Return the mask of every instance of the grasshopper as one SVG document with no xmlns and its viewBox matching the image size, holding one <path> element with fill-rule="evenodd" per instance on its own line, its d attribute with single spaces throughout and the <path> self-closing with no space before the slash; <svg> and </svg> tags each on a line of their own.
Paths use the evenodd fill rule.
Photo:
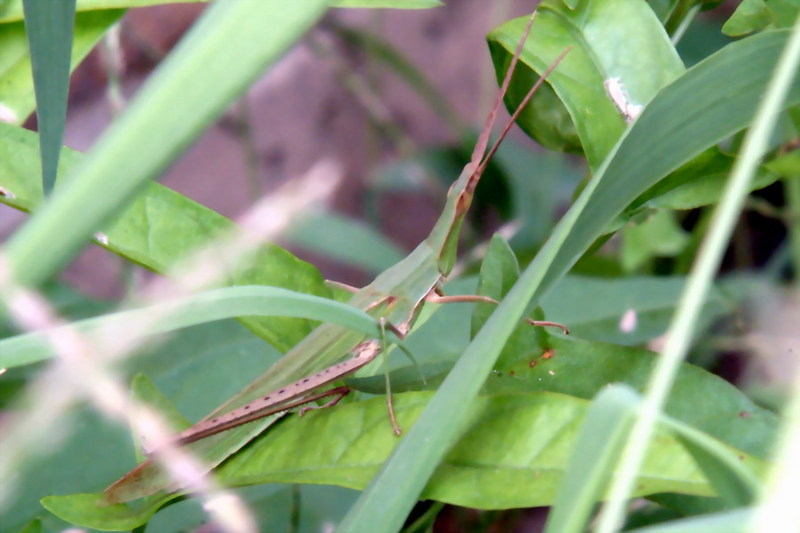
<svg viewBox="0 0 800 533">
<path fill-rule="evenodd" d="M 264 430 L 272 421 L 264 418 L 325 397 L 333 397 L 324 407 L 333 405 L 347 393 L 346 388 L 340 387 L 319 393 L 315 391 L 369 364 L 383 351 L 383 342 L 332 324 L 321 324 L 264 374 L 205 419 L 174 437 L 174 444 L 188 444 L 212 469 Z M 475 189 L 488 163 L 512 125 L 532 96 L 569 50 L 565 50 L 550 66 L 531 88 L 502 131 L 498 139 L 486 153 L 492 127 L 535 16 L 535 11 L 530 18 L 475 145 L 471 158 L 449 190 L 444 208 L 428 237 L 404 259 L 380 274 L 368 285 L 354 292 L 349 304 L 367 311 L 401 339 L 409 332 L 425 301 L 438 303 L 479 301 L 498 303 L 488 298 L 470 295 L 444 296 L 439 288 L 455 264 L 460 227 L 472 201 Z M 151 460 L 146 460 L 106 489 L 104 503 L 117 503 L 139 498 L 169 487 L 171 483 Z M 390 419 L 396 434 L 400 432 L 394 417 L 390 394 L 386 394 Z M 567 332 L 567 328 L 558 323 L 528 320 L 534 326 L 556 326 Z M 303 370 L 314 366 L 325 369 L 314 374 Z M 339 362 L 345 354 L 352 354 L 351 358 Z M 276 389 L 274 383 L 284 384 Z"/>
</svg>

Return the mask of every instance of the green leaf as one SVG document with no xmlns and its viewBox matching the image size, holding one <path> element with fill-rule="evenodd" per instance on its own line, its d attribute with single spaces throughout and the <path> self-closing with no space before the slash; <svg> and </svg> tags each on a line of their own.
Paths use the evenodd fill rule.
<svg viewBox="0 0 800 533">
<path fill-rule="evenodd" d="M 770 28 L 787 28 L 793 25 L 800 11 L 800 7 L 794 0 L 744 0 L 723 26 L 722 30 L 726 35 L 735 36 L 740 36 Z"/>
<path fill-rule="evenodd" d="M 608 0 L 580 1 L 575 8 L 567 7 L 559 0 L 547 0 L 538 6 L 536 19 L 520 59 L 522 63 L 515 74 L 506 98 L 507 107 L 515 109 L 538 75 L 569 46 L 573 48 L 547 81 L 558 97 L 535 98 L 517 122 L 526 132 L 544 145 L 552 148 L 574 150 L 575 146 L 565 122 L 571 119 L 583 150 L 592 169 L 597 169 L 626 128 L 625 120 L 606 93 L 604 82 L 614 77 L 621 82 L 632 103 L 645 106 L 659 90 L 684 72 L 684 67 L 660 22 L 646 3 L 633 0 Z M 509 21 L 492 31 L 488 37 L 490 49 L 499 76 L 504 73 L 526 22 L 524 17 Z M 637 61 L 629 61 L 632 49 L 636 51 Z M 563 107 L 567 110 L 570 118 L 564 117 Z"/>
<path fill-rule="evenodd" d="M 159 184 L 149 183 L 127 208 L 121 211 L 109 227 L 101 228 L 105 239 L 96 243 L 151 270 L 164 274 L 169 272 L 170 267 L 236 227 L 230 220 L 207 208 Z M 0 201 L 24 211 L 34 211 L 42 201 L 41 185 L 35 174 L 38 162 L 35 134 L 21 128 L 0 123 L 0 186 L 13 196 L 0 197 Z M 227 283 L 231 285 L 261 284 L 281 287 L 297 291 L 324 296 L 330 294 L 316 268 L 277 246 L 267 244 L 259 247 Z M 245 317 L 240 320 L 257 334 L 282 351 L 287 350 L 311 331 L 312 324 L 307 321 L 282 317 L 270 318 Z M 79 152 L 64 148 L 61 155 L 59 175 L 65 176 L 85 158 Z"/>
<path fill-rule="evenodd" d="M 534 393 L 530 394 L 496 394 L 479 397 L 471 410 L 469 430 L 447 456 L 423 493 L 423 498 L 481 509 L 499 509 L 547 505 L 552 502 L 569 460 L 569 454 L 590 402 L 556 394 Z M 226 462 L 217 472 L 218 479 L 229 487 L 272 482 L 334 484 L 359 490 L 366 485 L 398 442 L 389 425 L 384 398 L 375 398 L 308 414 L 302 418 L 291 416 Z M 710 495 L 710 488 L 689 457 L 675 440 L 663 433 L 640 477 L 639 494 L 673 491 Z M 80 496 L 49 497 L 46 501 L 48 509 L 78 525 L 92 528 L 108 519 L 105 508 L 92 508 L 100 494 Z M 424 408 L 433 393 L 406 393 L 395 396 L 399 424 L 407 428 Z M 133 527 L 133 509 L 127 506 L 113 506 L 114 511 L 127 521 L 115 527 L 120 529 Z M 152 508 L 138 509 L 138 516 L 145 521 Z M 79 505 L 83 498 L 92 505 Z"/>
<path fill-rule="evenodd" d="M 734 164 L 735 158 L 723 152 L 717 147 L 713 147 L 677 170 L 642 195 L 633 202 L 627 211 L 626 218 L 631 217 L 643 207 L 678 209 L 690 209 L 713 204 L 718 202 Z M 775 182 L 780 176 L 770 169 L 767 163 L 750 183 L 750 191 L 763 188 Z"/>
<path fill-rule="evenodd" d="M 666 330 L 686 280 L 682 277 L 656 277 L 640 276 L 620 278 L 590 277 L 574 275 L 568 275 L 558 282 L 542 299 L 542 307 L 546 310 L 548 319 L 566 324 L 575 338 L 627 345 L 640 345 L 662 335 Z M 709 326 L 722 315 L 733 312 L 734 302 L 726 299 L 721 291 L 712 291 L 705 305 L 701 328 Z"/>
<path fill-rule="evenodd" d="M 16 22 L 4 22 L 0 28 L 0 109 L 2 121 L 21 125 L 36 106 L 30 58 L 22 16 L 21 2 L 18 0 L 7 8 L 0 7 L 0 14 L 5 9 L 11 10 L 15 4 L 19 11 L 19 16 L 15 17 Z M 70 68 L 74 69 L 91 50 L 108 28 L 119 20 L 125 10 L 106 10 L 104 11 L 78 13 L 75 20 Z"/>
<path fill-rule="evenodd" d="M 800 178 L 800 151 L 796 150 L 780 156 L 768 162 L 764 166 L 769 170 L 777 174 L 782 177 L 791 178 Z"/>
<path fill-rule="evenodd" d="M 70 523 L 107 531 L 121 531 L 133 529 L 147 522 L 158 507 L 152 507 L 148 506 L 137 509 L 123 504 L 99 506 L 98 501 L 102 498 L 102 494 L 85 493 L 65 496 L 47 496 L 41 500 L 41 505 L 57 516 Z"/>
<path fill-rule="evenodd" d="M 174 338 L 136 366 L 143 371 L 158 377 L 158 387 L 178 403 L 182 413 L 190 419 L 196 419 L 247 382 L 261 364 L 255 357 L 260 351 L 243 329 L 229 331 L 234 324 L 227 322 L 212 327 L 194 328 Z M 508 371 L 490 378 L 489 385 L 501 383 L 488 397 L 515 395 L 516 391 L 539 390 L 543 397 L 560 396 L 545 393 L 550 388 L 560 389 L 588 400 L 611 380 L 628 381 L 638 387 L 642 385 L 654 361 L 654 354 L 641 350 L 629 349 L 554 338 L 555 346 L 551 359 L 537 359 L 538 364 L 530 369 L 529 360 L 522 360 Z M 273 468 L 287 482 L 301 481 L 292 475 L 309 467 L 305 480 L 309 482 L 335 482 L 346 475 L 336 463 L 320 466 L 320 462 L 334 454 L 336 447 L 324 452 L 328 433 L 317 433 L 321 427 L 330 434 L 332 446 L 344 438 L 343 431 L 354 432 L 361 428 L 365 433 L 354 446 L 371 447 L 374 439 L 391 447 L 397 442 L 388 425 L 384 402 L 376 399 L 376 404 L 363 413 L 372 413 L 370 420 L 358 417 L 323 421 L 339 411 L 342 407 L 311 413 L 304 417 L 288 417 L 275 429 L 279 430 L 289 423 L 295 428 L 277 444 L 271 440 L 272 430 L 259 439 L 259 456 L 269 456 L 290 441 L 298 444 L 294 454 L 300 456 L 295 465 L 301 460 L 318 461 L 283 473 L 275 460 Z M 747 441 L 764 438 L 777 425 L 775 415 L 757 407 L 732 386 L 700 369 L 686 365 L 676 391 L 677 408 L 673 407 L 671 412 L 684 418 L 682 412 L 693 415 L 688 421 L 702 428 L 729 426 L 731 413 L 737 419 L 729 434 Z M 90 490 L 126 468 L 127 457 L 115 457 L 112 464 L 104 466 L 94 463 L 84 468 L 83 483 Z M 69 475 L 69 469 L 81 460 L 73 452 L 51 463 L 42 463 L 41 469 L 60 471 L 58 489 L 50 487 L 50 491 L 67 491 L 75 487 L 75 473 Z M 544 448 L 564 460 L 551 478 L 545 474 L 546 491 L 555 490 L 558 484 L 556 477 L 567 464 L 569 451 L 563 441 L 557 440 Z M 82 455 L 107 454 L 114 441 L 93 430 L 98 437 L 89 445 L 79 437 L 75 439 Z M 514 437 L 519 420 L 514 411 L 501 410 L 485 418 L 507 419 L 510 443 L 527 436 Z M 145 521 L 151 514 L 149 509 L 163 505 L 168 498 L 155 497 L 138 502 L 131 509 L 145 508 L 132 519 Z M 565 423 L 559 418 L 570 414 L 559 407 L 551 414 L 543 413 L 543 423 Z M 364 483 L 381 462 L 377 459 L 355 472 Z M 244 342 L 248 342 L 250 363 L 241 362 Z M 460 490 L 472 492 L 472 482 L 459 477 L 454 479 L 469 487 Z M 315 419 L 319 419 L 312 428 L 304 429 L 303 424 Z M 304 452 L 308 442 L 318 442 L 319 446 Z M 261 477 L 241 481 L 246 484 L 261 482 Z M 475 440 L 486 430 L 475 426 Z M 220 368 L 218 362 L 223 356 L 228 364 Z M 82 434 L 94 426 L 81 425 Z M 329 478 L 326 472 L 332 465 L 335 471 Z M 467 451 L 480 446 L 463 445 Z M 27 479 L 39 479 L 33 471 Z M 506 489 L 501 497 L 509 497 L 510 489 Z M 59 508 L 69 508 L 68 499 Z M 98 469 L 106 468 L 105 479 Z M 294 455 L 288 452 L 281 452 L 282 457 Z M 126 450 L 126 446 L 120 445 L 116 449 Z M 343 486 L 354 486 L 344 481 Z"/>
<path fill-rule="evenodd" d="M 481 509 L 494 509 L 551 504 L 569 457 L 568 451 L 577 434 L 589 403 L 554 393 L 492 395 L 480 397 L 472 412 L 469 432 L 449 454 L 423 495 L 428 498 Z M 358 489 L 365 485 L 397 442 L 389 427 L 383 399 L 352 403 L 323 412 L 313 412 L 302 418 L 291 417 L 227 462 L 218 471 L 219 480 L 234 486 L 271 482 L 332 483 Z M 709 494 L 709 487 L 677 443 L 666 435 L 661 435 L 655 445 L 656 451 L 641 473 L 640 494 L 663 491 L 686 491 L 693 494 Z M 51 511 L 78 525 L 94 528 L 110 519 L 119 521 L 114 529 L 128 529 L 146 521 L 153 509 L 146 507 L 135 512 L 127 505 L 113 506 L 113 513 L 93 506 L 101 495 L 52 496 L 44 502 Z M 430 392 L 397 395 L 397 409 L 401 424 L 407 425 L 425 408 Z"/>
<path fill-rule="evenodd" d="M 24 0 L 25 18 L 25 27 L 29 45 L 37 105 L 38 130 L 40 134 L 40 148 L 42 167 L 43 189 L 48 196 L 55 185 L 59 157 L 63 139 L 66 117 L 71 55 L 75 14 L 75 0 L 52 0 L 48 2 L 40 0 Z"/>
<path fill-rule="evenodd" d="M 723 33 L 732 36 L 739 36 L 765 29 L 771 23 L 771 16 L 765 0 L 743 0 L 739 5 L 731 17 L 727 20 L 722 29 Z"/>
<path fill-rule="evenodd" d="M 137 189 L 156 176 L 209 124 L 324 13 L 328 1 L 316 0 L 288 4 L 278 0 L 231 0 L 210 5 L 166 60 L 161 63 L 124 114 L 102 138 L 74 175 L 69 177 L 69 187 L 62 187 L 41 211 L 19 230 L 4 248 L 10 269 L 17 283 L 34 286 L 47 278 L 80 249 L 85 240 L 127 203 Z M 103 202 L 88 201 L 102 193 Z"/>
<path fill-rule="evenodd" d="M 690 241 L 690 237 L 679 225 L 673 212 L 664 210 L 659 210 L 654 212 L 641 223 L 625 227 L 622 232 L 623 242 L 620 260 L 624 271 L 631 272 L 637 271 L 650 261 L 658 257 L 673 257 L 679 254 Z"/>
<path fill-rule="evenodd" d="M 520 354 L 517 363 L 501 374 L 495 373 L 485 383 L 486 390 L 494 392 L 529 391 L 548 391 L 591 399 L 609 383 L 622 383 L 642 392 L 656 361 L 656 354 L 647 350 L 594 342 L 588 342 L 566 337 L 552 336 L 550 354 Z M 768 456 L 778 425 L 777 415 L 768 410 L 760 407 L 728 382 L 698 367 L 685 363 L 681 368 L 665 413 L 730 445 L 761 457 Z"/>
<path fill-rule="evenodd" d="M 589 405 L 588 401 L 552 393 L 482 394 L 472 406 L 467 432 L 447 455 L 423 493 L 423 498 L 483 509 L 537 506 L 551 503 Z M 391 431 L 383 398 L 375 398 L 300 417 L 291 417 L 224 464 L 218 471 L 221 480 L 234 485 L 270 482 L 332 483 L 351 488 L 364 488 L 398 441 Z M 686 491 L 697 494 L 709 494 L 709 488 L 687 454 L 667 435 L 661 435 L 656 444 L 657 449 L 641 474 L 640 494 L 665 490 Z M 401 426 L 409 428 L 431 397 L 432 393 L 405 393 L 396 396 L 396 408 Z M 759 465 L 759 461 L 747 456 L 745 464 Z"/>
</svg>

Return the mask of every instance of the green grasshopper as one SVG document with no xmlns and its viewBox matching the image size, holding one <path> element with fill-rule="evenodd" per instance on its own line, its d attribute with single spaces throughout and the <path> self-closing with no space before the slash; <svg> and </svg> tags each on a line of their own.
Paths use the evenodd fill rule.
<svg viewBox="0 0 800 533">
<path fill-rule="evenodd" d="M 332 324 L 323 324 L 315 329 L 263 375 L 205 419 L 175 436 L 174 444 L 186 444 L 212 468 L 234 453 L 260 433 L 275 419 L 264 418 L 328 396 L 335 397 L 322 407 L 332 406 L 347 393 L 346 388 L 340 387 L 319 393 L 315 391 L 364 367 L 384 351 L 382 341 L 365 339 L 364 335 Z M 534 84 L 501 133 L 499 138 L 486 154 L 491 129 L 534 19 L 532 15 L 519 43 L 468 163 L 449 190 L 443 211 L 428 237 L 403 260 L 381 273 L 372 283 L 355 292 L 349 304 L 367 311 L 400 338 L 408 334 L 425 301 L 438 303 L 479 301 L 496 302 L 488 298 L 470 295 L 444 296 L 439 288 L 455 264 L 460 227 L 472 201 L 475 189 L 492 156 L 522 110 L 539 87 L 569 50 L 564 51 Z M 171 482 L 152 460 L 146 460 L 106 489 L 105 503 L 116 503 L 128 501 L 171 487 Z M 401 433 L 395 421 L 390 394 L 386 394 L 390 419 L 396 434 Z M 558 323 L 528 320 L 534 326 L 556 326 L 568 330 Z M 333 365 L 309 376 L 306 368 Z M 346 354 L 353 354 L 351 358 L 337 363 Z M 284 384 L 275 389 L 274 383 Z"/>
</svg>

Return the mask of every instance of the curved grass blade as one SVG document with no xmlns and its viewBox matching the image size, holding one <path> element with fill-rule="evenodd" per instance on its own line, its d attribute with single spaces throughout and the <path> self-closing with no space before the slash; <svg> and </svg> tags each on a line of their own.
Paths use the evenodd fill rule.
<svg viewBox="0 0 800 533">
<path fill-rule="evenodd" d="M 439 462 L 457 437 L 466 428 L 470 407 L 505 342 L 528 305 L 537 301 L 546 290 L 567 271 L 613 219 L 634 199 L 669 173 L 712 145 L 747 126 L 789 33 L 777 31 L 759 35 L 731 44 L 691 69 L 657 95 L 619 141 L 531 264 L 467 349 L 426 409 L 339 527 L 338 531 L 395 531 L 399 529 Z M 795 81 L 783 107 L 788 107 L 800 101 L 800 81 Z"/>
<path fill-rule="evenodd" d="M 70 63 L 72 47 L 76 0 L 23 0 L 25 15 L 25 27 L 29 45 L 37 105 L 38 129 L 40 133 L 40 147 L 43 189 L 46 196 L 54 189 L 65 126 L 69 83 Z"/>
<path fill-rule="evenodd" d="M 267 316 L 271 315 L 297 317 L 337 324 L 376 338 L 380 338 L 381 330 L 377 321 L 365 312 L 347 304 L 316 296 L 275 287 L 253 286 L 238 286 L 207 291 L 177 300 L 137 309 L 127 310 L 77 322 L 71 325 L 83 333 L 90 334 L 106 328 L 113 331 L 132 322 L 149 321 L 151 325 L 143 335 L 153 335 L 208 322 L 241 316 Z M 0 368 L 12 368 L 44 360 L 53 356 L 54 352 L 47 339 L 46 333 L 35 332 L 0 340 Z M 155 315 L 158 320 L 147 319 Z"/>
</svg>

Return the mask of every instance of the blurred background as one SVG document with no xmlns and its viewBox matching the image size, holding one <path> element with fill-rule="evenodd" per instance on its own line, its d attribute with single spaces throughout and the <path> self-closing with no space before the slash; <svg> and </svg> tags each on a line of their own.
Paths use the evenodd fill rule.
<svg viewBox="0 0 800 533">
<path fill-rule="evenodd" d="M 488 30 L 507 19 L 530 11 L 532 2 L 460 0 L 438 9 L 401 11 L 333 9 L 322 26 L 317 27 L 195 143 L 160 182 L 232 219 L 238 217 L 255 201 L 289 179 L 303 174 L 318 160 L 331 157 L 341 165 L 346 176 L 331 205 L 334 210 L 350 217 L 365 218 L 387 235 L 383 261 L 365 257 L 366 266 L 320 250 L 313 231 L 300 231 L 282 243 L 320 268 L 326 277 L 359 285 L 424 238 L 438 215 L 447 185 L 468 160 L 472 128 L 481 126 L 497 87 L 484 38 Z M 180 4 L 130 10 L 112 33 L 90 55 L 72 76 L 65 145 L 87 152 L 151 72 L 204 9 L 204 5 Z M 98 247 L 91 247 L 65 272 L 66 280 L 94 297 L 115 298 L 122 294 L 119 260 Z M 414 165 L 388 171 L 416 174 L 399 178 L 387 176 L 387 164 L 414 158 L 431 146 L 461 147 L 465 149 L 454 156 L 455 173 L 438 182 L 431 175 L 430 166 Z M 0 205 L 0 238 L 9 235 L 25 216 Z M 520 134 L 516 137 L 530 148 L 535 144 Z M 386 47 L 400 59 L 382 57 Z M 392 189 L 390 194 L 378 195 L 379 188 Z M 26 125 L 35 129 L 35 116 Z M 344 250 L 346 256 L 360 251 Z"/>
<path fill-rule="evenodd" d="M 345 179 L 324 213 L 311 214 L 280 243 L 319 268 L 325 277 L 358 286 L 403 256 L 426 235 L 438 215 L 448 186 L 464 165 L 498 88 L 485 40 L 486 33 L 505 20 L 530 12 L 535 3 L 523 0 L 459 0 L 431 10 L 379 10 L 335 9 L 318 25 L 187 151 L 159 181 L 234 220 L 256 201 L 290 179 L 304 174 L 315 162 L 330 157 L 342 167 Z M 195 3 L 132 9 L 72 75 L 65 145 L 86 152 L 206 6 Z M 515 250 L 534 252 L 558 216 L 566 209 L 576 185 L 586 174 L 584 159 L 546 151 L 517 130 L 502 148 L 484 180 L 472 221 L 477 234 L 465 231 L 467 240 L 478 243 L 507 222 L 505 237 L 515 236 Z M 64 280 L 86 294 L 103 299 L 118 299 L 124 292 L 123 261 L 98 247 L 90 247 L 64 272 Z M 680 43 L 680 52 L 688 66 L 727 43 L 718 28 L 736 5 L 730 2 L 700 16 Z M 26 216 L 0 204 L 0 238 L 6 238 Z M 526 202 L 527 220 L 515 220 L 514 203 Z M 497 124 L 508 120 L 503 108 Z M 135 266 L 134 276 L 149 275 Z M 34 115 L 25 126 L 36 128 Z"/>
</svg>

